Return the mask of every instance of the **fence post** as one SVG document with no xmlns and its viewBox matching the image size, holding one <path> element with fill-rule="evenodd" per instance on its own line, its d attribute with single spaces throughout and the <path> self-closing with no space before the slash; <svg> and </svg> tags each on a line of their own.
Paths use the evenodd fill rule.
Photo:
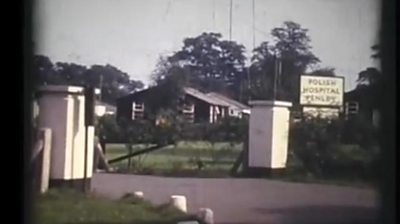
<svg viewBox="0 0 400 224">
<path fill-rule="evenodd" d="M 32 158 L 32 162 L 34 173 L 34 188 L 35 192 L 44 193 L 48 190 L 49 184 L 50 173 L 51 147 L 51 133 L 52 135 L 51 129 L 47 128 L 43 128 L 39 130 L 37 141 L 33 149 Z"/>
</svg>

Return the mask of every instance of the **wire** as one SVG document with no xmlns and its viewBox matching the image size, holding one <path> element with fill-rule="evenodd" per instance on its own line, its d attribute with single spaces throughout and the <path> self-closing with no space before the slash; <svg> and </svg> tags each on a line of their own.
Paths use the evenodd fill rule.
<svg viewBox="0 0 400 224">
<path fill-rule="evenodd" d="M 215 17 L 215 0 L 213 0 L 213 5 L 212 14 L 213 26 L 213 30 L 217 29 L 216 28 Z"/>
<path fill-rule="evenodd" d="M 252 31 L 253 37 L 253 50 L 255 47 L 255 0 L 252 0 L 252 18 L 253 22 L 252 20 L 253 24 L 252 23 L 253 27 L 253 31 L 252 29 L 253 33 Z"/>
<path fill-rule="evenodd" d="M 164 21 L 165 21 L 167 16 L 169 13 L 170 8 L 173 0 L 169 0 L 167 4 L 166 13 L 165 11 L 164 17 Z"/>
</svg>

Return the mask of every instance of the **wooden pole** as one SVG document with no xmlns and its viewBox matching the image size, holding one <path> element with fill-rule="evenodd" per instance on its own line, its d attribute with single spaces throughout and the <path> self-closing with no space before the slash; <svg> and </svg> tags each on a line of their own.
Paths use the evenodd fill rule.
<svg viewBox="0 0 400 224">
<path fill-rule="evenodd" d="M 168 145 L 155 145 L 157 146 L 152 146 L 152 147 L 137 151 L 131 153 L 127 155 L 123 156 L 113 159 L 108 162 L 110 164 L 118 162 L 126 159 L 132 157 L 136 156 L 149 152 L 157 150 L 162 148 Z"/>
</svg>

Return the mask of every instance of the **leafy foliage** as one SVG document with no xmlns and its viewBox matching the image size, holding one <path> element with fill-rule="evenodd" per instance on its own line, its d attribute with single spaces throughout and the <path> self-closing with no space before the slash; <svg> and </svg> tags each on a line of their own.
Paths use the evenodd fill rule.
<svg viewBox="0 0 400 224">
<path fill-rule="evenodd" d="M 159 73 L 155 81 L 156 83 L 154 88 L 152 88 L 153 93 L 148 95 L 146 102 L 146 109 L 147 117 L 151 117 L 155 118 L 157 114 L 161 110 L 170 110 L 178 114 L 182 105 L 184 96 L 184 87 L 186 86 L 188 73 L 187 69 L 182 68 L 174 66 L 162 71 L 166 73 Z"/>
<path fill-rule="evenodd" d="M 285 21 L 281 27 L 274 28 L 270 33 L 273 37 L 274 43 L 266 42 L 261 43 L 260 46 L 253 50 L 254 55 L 252 59 L 252 63 L 250 69 L 251 82 L 250 95 L 251 98 L 262 99 L 272 99 L 273 80 L 274 74 L 277 69 L 276 57 L 281 63 L 281 74 L 277 81 L 279 87 L 277 91 L 277 98 L 293 102 L 298 102 L 299 82 L 299 76 L 304 73 L 313 65 L 319 62 L 319 60 L 311 51 L 310 38 L 308 35 L 308 30 L 303 28 L 297 23 L 290 21 Z"/>
<path fill-rule="evenodd" d="M 318 177 L 327 177 L 342 176 L 364 178 L 373 178 L 373 166 L 378 155 L 377 134 L 372 126 L 368 126 L 366 122 L 356 122 L 336 120 L 327 120 L 316 118 L 310 118 L 291 125 L 289 149 L 289 158 L 288 163 L 292 166 L 296 166 L 296 168 L 312 174 Z M 356 134 L 353 131 L 363 131 Z M 363 143 L 366 139 L 370 139 Z M 350 132 L 352 133 L 349 137 Z"/>
<path fill-rule="evenodd" d="M 218 33 L 202 33 L 201 35 L 191 38 L 186 38 L 183 42 L 184 45 L 181 50 L 169 57 L 168 60 L 171 64 L 189 69 L 190 72 L 188 82 L 191 86 L 204 91 L 216 91 L 230 94 L 236 98 L 238 98 L 239 89 L 242 81 L 246 77 L 245 60 L 246 58 L 244 54 L 245 50 L 244 46 L 233 41 L 222 40 L 222 35 Z"/>
<path fill-rule="evenodd" d="M 358 88 L 363 87 L 376 85 L 381 77 L 381 74 L 379 70 L 375 68 L 371 67 L 368 67 L 368 68 L 362 71 L 358 74 L 357 85 Z"/>
<path fill-rule="evenodd" d="M 333 68 L 327 67 L 329 68 L 323 68 L 317 69 L 311 72 L 307 73 L 307 75 L 314 76 L 319 76 L 332 77 L 336 76 L 335 69 Z"/>
<path fill-rule="evenodd" d="M 133 91 L 143 88 L 144 85 L 141 81 L 131 80 L 128 74 L 111 65 L 94 65 L 88 68 L 85 66 L 73 63 L 57 62 L 54 64 L 48 57 L 41 55 L 35 55 L 33 62 L 33 74 L 36 78 L 36 85 L 71 85 L 82 86 L 89 85 L 100 88 L 101 86 L 102 98 L 103 101 L 113 105 L 115 104 L 115 100 L 119 97 L 127 94 Z"/>
<path fill-rule="evenodd" d="M 226 141 L 234 143 L 242 142 L 248 130 L 248 120 L 230 117 L 223 120 L 219 123 L 209 124 L 211 123 L 186 123 L 182 117 L 176 115 L 172 110 L 161 110 L 157 115 L 157 121 L 143 120 L 133 120 L 129 121 L 125 120 L 121 120 L 117 123 L 114 116 L 112 115 L 105 116 L 100 118 L 98 124 L 98 132 L 104 135 L 109 143 L 115 142 L 122 143 L 122 142 L 131 144 L 148 143 L 164 145 L 173 144 L 183 140 L 205 140 L 212 143 L 219 142 L 226 142 Z"/>
</svg>

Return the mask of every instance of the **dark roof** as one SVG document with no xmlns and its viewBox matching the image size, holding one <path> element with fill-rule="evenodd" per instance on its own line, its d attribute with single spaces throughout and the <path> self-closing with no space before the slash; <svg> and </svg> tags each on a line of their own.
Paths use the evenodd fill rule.
<svg viewBox="0 0 400 224">
<path fill-rule="evenodd" d="M 116 99 L 117 103 L 119 102 L 123 102 L 127 100 L 130 100 L 145 94 L 152 93 L 150 92 L 155 90 L 155 88 L 153 87 L 149 87 L 149 88 L 138 91 L 133 92 L 118 98 L 117 101 Z"/>
<path fill-rule="evenodd" d="M 114 111 L 116 110 L 116 107 L 113 105 L 100 101 L 96 101 L 95 105 L 97 106 L 98 105 L 105 106 L 106 108 L 106 110 L 111 111 L 109 110 Z"/>
<path fill-rule="evenodd" d="M 184 90 L 185 93 L 195 98 L 205 102 L 212 105 L 222 106 L 225 107 L 229 107 L 228 103 L 222 100 L 215 97 L 209 96 L 206 94 L 200 91 L 193 88 L 187 87 L 185 87 Z M 149 88 L 136 92 L 126 95 L 117 99 L 117 101 L 124 101 L 129 99 L 133 99 L 140 96 L 140 95 L 151 94 L 155 89 L 155 87 L 149 87 Z"/>
<path fill-rule="evenodd" d="M 250 107 L 242 103 L 231 98 L 225 96 L 221 94 L 215 92 L 211 92 L 207 94 L 209 96 L 220 100 L 228 104 L 229 106 L 236 107 L 243 110 L 246 109 L 250 109 Z"/>
<path fill-rule="evenodd" d="M 229 104 L 219 99 L 208 95 L 200 91 L 193 88 L 187 87 L 184 88 L 185 93 L 194 97 L 198 99 L 213 105 L 221 106 L 225 107 L 229 107 Z"/>
<path fill-rule="evenodd" d="M 347 101 L 356 101 L 366 106 L 369 106 L 374 107 L 378 105 L 378 101 L 379 97 L 378 98 L 378 93 L 375 88 L 371 88 L 370 86 L 366 86 L 364 87 L 359 87 L 344 94 L 344 100 Z"/>
</svg>

